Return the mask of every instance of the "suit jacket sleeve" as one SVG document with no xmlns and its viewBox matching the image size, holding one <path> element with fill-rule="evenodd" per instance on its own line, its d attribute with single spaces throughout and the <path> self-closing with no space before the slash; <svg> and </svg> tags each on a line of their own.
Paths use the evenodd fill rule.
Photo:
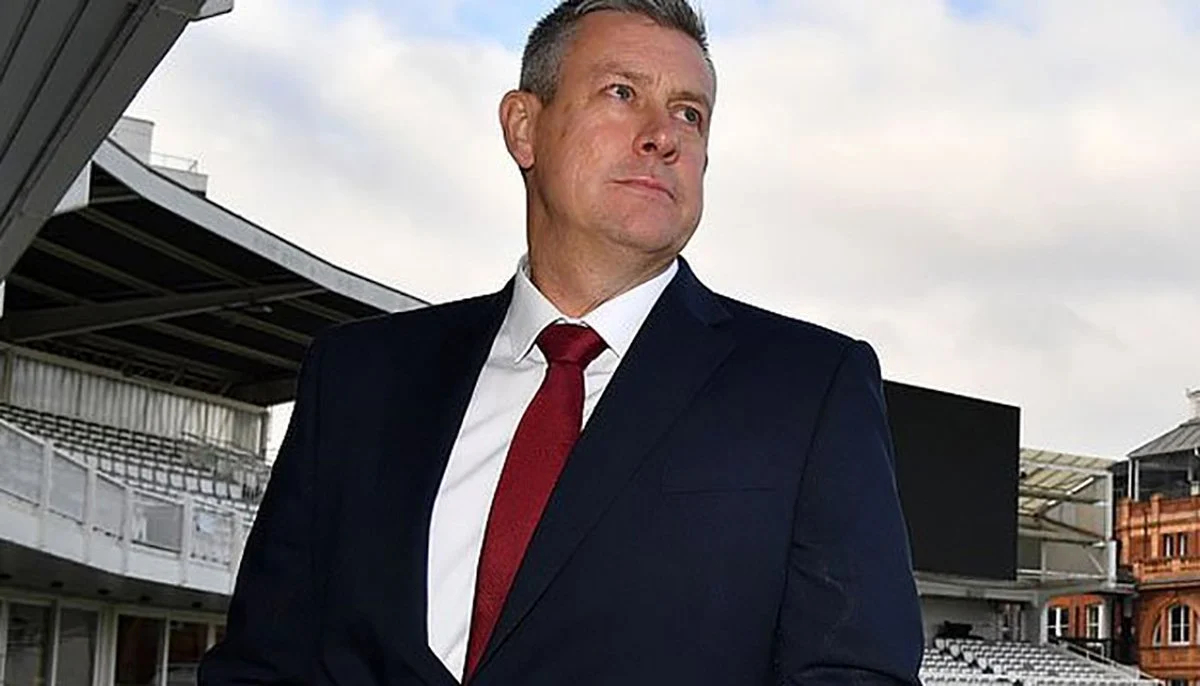
<svg viewBox="0 0 1200 686">
<path fill-rule="evenodd" d="M 203 658 L 197 681 L 202 686 L 222 686 L 230 684 L 311 684 L 318 626 L 312 535 L 315 515 L 315 480 L 320 353 L 318 343 L 314 342 L 307 354 L 300 373 L 293 412 L 252 529 L 247 539 L 229 609 L 225 638 Z"/>
<path fill-rule="evenodd" d="M 895 484 L 894 459 L 877 357 L 869 345 L 858 341 L 847 347 L 827 393 L 803 473 L 796 506 L 786 592 L 777 637 L 777 666 L 784 684 L 916 684 L 923 641 L 919 604 L 912 573 L 908 536 Z"/>
</svg>

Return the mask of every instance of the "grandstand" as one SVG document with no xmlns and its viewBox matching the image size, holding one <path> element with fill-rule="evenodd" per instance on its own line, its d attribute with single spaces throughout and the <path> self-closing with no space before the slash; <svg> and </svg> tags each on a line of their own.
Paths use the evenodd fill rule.
<svg viewBox="0 0 1200 686">
<path fill-rule="evenodd" d="M 921 678 L 926 686 L 946 686 L 964 684 L 1019 684 L 1023 686 L 1148 686 L 1157 682 L 1143 675 L 1136 669 L 1063 646 L 967 639 L 939 638 L 925 648 Z"/>
<path fill-rule="evenodd" d="M 6 404 L 0 404 L 0 419 L 45 441 L 84 464 L 94 464 L 100 473 L 119 480 L 141 490 L 173 497 L 191 496 L 201 502 L 232 507 L 250 516 L 265 488 L 269 470 L 261 455 L 231 446 L 216 445 L 201 438 L 173 438 Z"/>
<path fill-rule="evenodd" d="M 271 471 L 266 461 L 270 407 L 291 399 L 297 371 L 313 334 L 339 322 L 421 306 L 426 303 L 333 266 L 210 201 L 198 165 L 152 151 L 153 123 L 127 117 L 120 119 L 4 276 L 0 318 L 0 680 L 7 684 L 190 684 L 198 658 L 222 635 L 225 611 L 246 536 Z"/>
</svg>

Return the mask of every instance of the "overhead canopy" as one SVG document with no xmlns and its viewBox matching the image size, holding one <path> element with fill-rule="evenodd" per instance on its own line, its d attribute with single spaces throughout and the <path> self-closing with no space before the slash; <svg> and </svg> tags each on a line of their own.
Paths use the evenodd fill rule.
<svg viewBox="0 0 1200 686">
<path fill-rule="evenodd" d="M 1099 479 L 1106 479 L 1115 460 L 1099 457 L 1085 456 L 1035 449 L 1022 448 L 1020 454 L 1020 477 L 1018 495 L 1018 511 L 1019 525 L 1023 535 L 1046 539 L 1085 543 L 1104 538 L 1091 532 L 1068 526 L 1047 515 L 1051 508 L 1060 503 L 1099 504 L 1105 501 L 1097 492 L 1105 489 L 1089 489 Z"/>
<path fill-rule="evenodd" d="M 314 333 L 340 322 L 423 306 L 425 302 L 335 266 L 259 227 L 151 168 L 111 140 L 105 140 L 96 151 L 80 199 L 71 210 L 47 220 L 8 276 L 4 315 L 0 320 L 0 340 L 149 378 L 266 406 L 290 399 L 304 352 Z"/>
<path fill-rule="evenodd" d="M 230 11 L 234 0 L 4 0 L 0 2 L 0 280 L 8 273 L 101 141 L 189 22 Z"/>
</svg>

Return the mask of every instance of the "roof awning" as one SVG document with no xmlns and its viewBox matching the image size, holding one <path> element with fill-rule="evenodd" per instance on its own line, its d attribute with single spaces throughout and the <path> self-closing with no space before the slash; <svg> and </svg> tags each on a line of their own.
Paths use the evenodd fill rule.
<svg viewBox="0 0 1200 686">
<path fill-rule="evenodd" d="M 46 222 L 8 276 L 4 317 L 0 318 L 0 342 L 114 369 L 131 376 L 162 381 L 259 405 L 275 404 L 292 398 L 296 376 L 309 341 L 322 329 L 342 322 L 425 306 L 426 302 L 338 267 L 239 216 L 148 166 L 109 139 L 100 145 L 68 210 Z"/>
</svg>

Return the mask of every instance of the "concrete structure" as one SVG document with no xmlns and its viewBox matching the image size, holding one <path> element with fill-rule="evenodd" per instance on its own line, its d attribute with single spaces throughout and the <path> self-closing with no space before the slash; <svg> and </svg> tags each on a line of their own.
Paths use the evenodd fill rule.
<svg viewBox="0 0 1200 686">
<path fill-rule="evenodd" d="M 318 330 L 340 322 L 421 306 L 424 302 L 331 265 L 208 200 L 206 178 L 196 164 L 153 151 L 153 123 L 123 118 L 97 149 L 7 273 L 0 332 L 0 674 L 5 684 L 105 686 L 128 684 L 166 685 L 192 683 L 199 656 L 219 638 L 244 543 L 271 471 L 265 461 L 269 406 L 289 400 L 307 344 Z"/>
</svg>

